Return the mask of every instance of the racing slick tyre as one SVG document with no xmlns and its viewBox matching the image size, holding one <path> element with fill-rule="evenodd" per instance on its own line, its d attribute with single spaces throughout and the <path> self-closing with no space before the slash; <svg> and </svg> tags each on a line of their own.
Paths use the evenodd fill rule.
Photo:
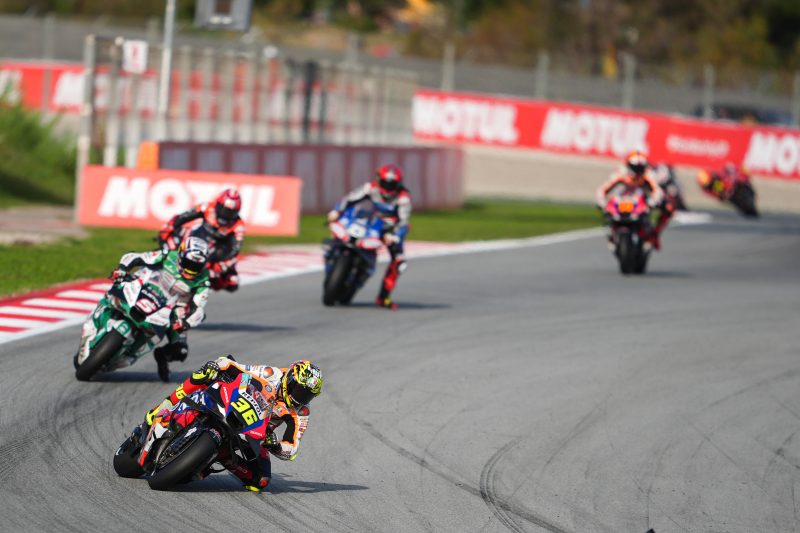
<svg viewBox="0 0 800 533">
<path fill-rule="evenodd" d="M 217 446 L 212 436 L 207 432 L 203 431 L 186 443 L 162 465 L 157 466 L 156 470 L 148 480 L 150 488 L 154 490 L 166 490 L 191 478 L 208 464 L 216 456 Z M 158 458 L 160 464 L 162 459 Z"/>
<path fill-rule="evenodd" d="M 114 470 L 120 477 L 131 478 L 137 478 L 143 475 L 144 471 L 138 463 L 137 460 L 141 447 L 129 437 L 122 444 L 115 453 L 113 461 Z"/>
<path fill-rule="evenodd" d="M 343 252 L 337 259 L 330 274 L 326 279 L 324 286 L 322 299 L 325 306 L 333 306 L 340 297 L 347 289 L 344 285 L 351 268 L 353 257 L 347 252 Z"/>
<path fill-rule="evenodd" d="M 89 381 L 113 356 L 117 352 L 124 342 L 124 338 L 120 333 L 115 330 L 111 330 L 106 334 L 94 348 L 90 350 L 89 356 L 84 360 L 82 364 L 76 366 L 75 376 L 78 381 Z M 77 363 L 77 357 L 74 362 Z"/>
<path fill-rule="evenodd" d="M 634 272 L 636 264 L 636 248 L 633 242 L 632 236 L 628 233 L 619 236 L 619 239 L 617 245 L 617 254 L 621 273 L 626 274 L 630 274 Z"/>
</svg>

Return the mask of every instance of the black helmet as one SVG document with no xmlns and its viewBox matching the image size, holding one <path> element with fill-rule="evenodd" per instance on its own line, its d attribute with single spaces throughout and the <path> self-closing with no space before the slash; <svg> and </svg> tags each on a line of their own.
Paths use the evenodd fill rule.
<svg viewBox="0 0 800 533">
<path fill-rule="evenodd" d="M 321 392 L 324 381 L 320 369 L 308 360 L 300 360 L 293 363 L 287 370 L 282 379 L 281 388 L 281 392 L 284 400 L 287 406 L 297 409 L 306 405 Z"/>
<path fill-rule="evenodd" d="M 190 237 L 183 241 L 179 249 L 178 264 L 182 276 L 187 279 L 192 279 L 201 273 L 205 267 L 208 259 L 208 246 L 205 241 L 197 237 Z"/>
</svg>

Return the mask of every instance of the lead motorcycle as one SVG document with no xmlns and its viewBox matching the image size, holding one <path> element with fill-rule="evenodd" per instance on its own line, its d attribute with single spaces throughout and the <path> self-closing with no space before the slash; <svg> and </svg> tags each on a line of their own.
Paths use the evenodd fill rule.
<svg viewBox="0 0 800 533">
<path fill-rule="evenodd" d="M 81 381 L 89 381 L 96 373 L 110 371 L 131 365 L 158 345 L 166 334 L 171 323 L 172 312 L 180 312 L 176 307 L 178 297 L 170 292 L 169 288 L 172 281 L 167 272 L 143 267 L 134 273 L 127 275 L 113 283 L 84 324 L 79 348 L 73 359 L 76 378 Z"/>
<path fill-rule="evenodd" d="M 628 193 L 610 196 L 604 208 L 603 212 L 610 229 L 612 250 L 619 262 L 620 271 L 624 274 L 641 274 L 645 272 L 648 259 L 652 249 L 648 241 L 648 237 L 650 230 L 650 210 L 643 192 L 638 189 L 633 193 Z"/>
<path fill-rule="evenodd" d="M 356 205 L 345 210 L 337 221 L 328 224 L 334 238 L 324 241 L 325 272 L 322 301 L 325 306 L 332 306 L 337 303 L 346 305 L 351 302 L 355 294 L 366 282 L 374 272 L 377 259 L 377 254 L 382 245 L 381 238 L 385 222 L 372 210 L 360 208 Z"/>
<path fill-rule="evenodd" d="M 137 426 L 115 453 L 113 461 L 114 469 L 119 476 L 129 478 L 147 477 L 149 486 L 155 490 L 166 490 L 180 484 L 203 478 L 212 473 L 225 471 L 225 467 L 214 469 L 214 464 L 220 456 L 234 462 L 255 460 L 260 452 L 261 444 L 267 433 L 269 421 L 276 402 L 276 391 L 244 372 L 232 379 L 222 372 L 219 379 L 205 390 L 195 392 L 185 397 L 170 410 L 163 410 L 155 416 L 151 427 Z"/>
</svg>

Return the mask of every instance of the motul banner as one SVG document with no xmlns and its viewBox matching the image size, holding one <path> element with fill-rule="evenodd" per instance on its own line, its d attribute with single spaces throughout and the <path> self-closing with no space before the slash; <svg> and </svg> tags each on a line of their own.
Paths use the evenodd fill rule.
<svg viewBox="0 0 800 533">
<path fill-rule="evenodd" d="M 459 142 L 538 149 L 571 154 L 622 158 L 630 149 L 646 149 L 654 160 L 678 164 L 715 168 L 729 161 L 745 166 L 751 173 L 790 178 L 800 178 L 800 131 L 782 128 L 723 123 L 654 113 L 636 112 L 592 106 L 425 90 L 416 92 L 413 109 L 413 127 L 417 139 Z"/>
<path fill-rule="evenodd" d="M 296 236 L 299 228 L 301 181 L 294 176 L 274 176 L 162 170 L 141 170 L 90 165 L 85 168 L 80 185 L 79 198 L 79 223 L 86 225 L 134 228 L 158 229 L 173 216 L 199 203 L 214 199 L 224 188 L 236 187 L 243 198 L 240 215 L 246 224 L 247 234 Z"/>
</svg>

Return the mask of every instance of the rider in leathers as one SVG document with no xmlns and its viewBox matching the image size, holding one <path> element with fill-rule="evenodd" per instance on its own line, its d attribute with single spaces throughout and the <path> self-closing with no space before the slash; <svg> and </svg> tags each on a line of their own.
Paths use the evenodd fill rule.
<svg viewBox="0 0 800 533">
<path fill-rule="evenodd" d="M 208 300 L 209 280 L 206 265 L 208 254 L 207 244 L 200 239 L 192 237 L 186 240 L 179 249 L 165 253 L 161 251 L 138 253 L 131 252 L 123 255 L 116 269 L 112 274 L 112 279 L 116 281 L 144 266 L 153 270 L 164 270 L 168 276 L 169 291 L 179 297 L 171 317 L 172 322 L 167 333 L 168 344 L 163 347 L 158 347 L 153 351 L 158 367 L 158 375 L 164 382 L 169 380 L 168 361 L 184 361 L 188 354 L 188 346 L 185 331 L 200 324 L 205 318 L 204 310 Z"/>
<path fill-rule="evenodd" d="M 211 266 L 219 275 L 212 276 L 211 281 L 213 290 L 224 289 L 232 293 L 239 288 L 239 277 L 235 267 L 245 234 L 245 224 L 239 216 L 241 205 L 241 197 L 236 189 L 226 189 L 212 202 L 198 204 L 191 209 L 177 215 L 168 221 L 159 233 L 159 242 L 161 246 L 169 246 L 180 235 L 184 226 L 191 227 L 190 222 L 202 219 L 209 231 L 214 244 L 209 260 Z"/>
<path fill-rule="evenodd" d="M 598 208 L 604 209 L 609 194 L 616 189 L 621 189 L 626 192 L 631 193 L 640 188 L 646 196 L 648 205 L 652 208 L 658 207 L 664 201 L 664 194 L 649 166 L 647 154 L 639 150 L 634 150 L 627 155 L 624 167 L 614 172 L 607 181 L 596 190 L 596 201 Z M 665 211 L 662 211 L 655 228 L 649 227 L 649 240 L 656 250 L 660 250 L 660 233 L 664 228 L 669 219 Z"/>
<path fill-rule="evenodd" d="M 255 378 L 268 390 L 276 391 L 276 402 L 270 420 L 267 435 L 262 443 L 261 452 L 256 460 L 244 463 L 231 457 L 218 456 L 217 460 L 239 478 L 247 489 L 257 492 L 267 487 L 271 477 L 270 453 L 281 460 L 295 460 L 301 439 L 307 428 L 310 412 L 307 404 L 320 393 L 324 382 L 321 372 L 317 366 L 306 360 L 297 361 L 287 368 L 283 368 L 260 365 L 247 365 L 236 362 L 231 354 L 206 363 L 182 383 L 160 404 L 147 413 L 144 430 L 148 430 L 155 416 L 163 410 L 170 409 L 184 397 L 197 391 L 205 389 L 224 375 L 229 379 L 234 379 L 240 373 L 246 373 Z M 274 432 L 281 426 L 285 426 L 283 433 L 279 438 Z"/>
<path fill-rule="evenodd" d="M 390 309 L 396 309 L 397 305 L 392 301 L 391 294 L 395 287 L 399 276 L 407 268 L 403 248 L 404 241 L 409 229 L 409 224 L 412 207 L 411 199 L 408 190 L 404 187 L 402 173 L 399 167 L 390 164 L 381 166 L 377 171 L 375 179 L 354 190 L 342 199 L 328 215 L 329 223 L 338 220 L 344 210 L 362 201 L 370 201 L 373 207 L 384 220 L 383 242 L 387 245 L 391 259 L 384 276 L 376 305 Z"/>
</svg>

